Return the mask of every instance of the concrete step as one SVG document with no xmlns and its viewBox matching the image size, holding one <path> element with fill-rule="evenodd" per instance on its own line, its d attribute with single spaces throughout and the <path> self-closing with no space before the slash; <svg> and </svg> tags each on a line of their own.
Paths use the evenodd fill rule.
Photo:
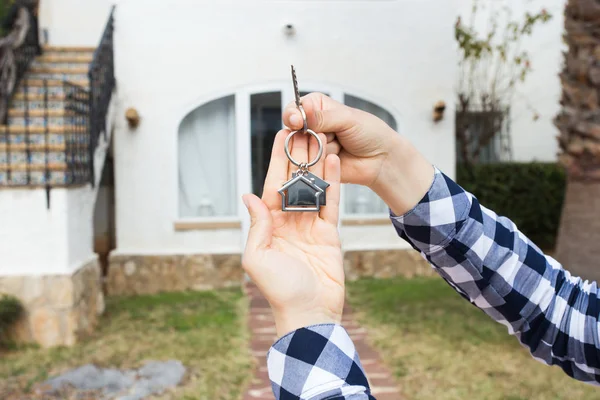
<svg viewBox="0 0 600 400">
<path fill-rule="evenodd" d="M 9 136 L 17 134 L 44 134 L 47 132 L 51 134 L 67 134 L 75 132 L 81 128 L 68 125 L 62 126 L 51 125 L 47 127 L 39 126 L 31 126 L 27 127 L 21 126 L 14 126 L 0 125 L 0 143 L 5 135 Z"/>
<path fill-rule="evenodd" d="M 51 88 L 56 87 L 64 87 L 64 82 L 60 79 L 46 79 L 45 83 L 44 80 L 45 79 L 31 78 L 28 77 L 21 82 L 20 87 L 22 88 L 26 86 L 31 87 L 39 87 L 43 89 L 45 87 Z M 77 85 L 86 88 L 90 85 L 87 79 L 81 79 L 79 80 L 69 80 L 69 83 Z"/>
<path fill-rule="evenodd" d="M 39 81 L 48 80 L 54 80 L 74 82 L 86 82 L 85 85 L 86 87 L 88 78 L 87 72 L 80 74 L 72 73 L 65 70 L 61 70 L 64 72 L 43 72 L 37 73 L 32 71 L 27 73 L 27 79 L 32 80 L 41 80 Z"/>
<path fill-rule="evenodd" d="M 57 186 L 66 185 L 70 179 L 70 174 L 66 171 L 50 171 L 50 175 L 48 179 L 47 178 L 45 170 L 40 171 L 29 171 L 30 180 L 27 184 L 27 171 L 12 171 L 10 175 L 10 181 L 9 179 L 9 175 L 7 171 L 0 171 L 0 187 L 5 186 L 20 186 L 27 185 L 28 188 L 37 186 L 44 187 L 47 183 L 53 186 Z"/>
<path fill-rule="evenodd" d="M 36 58 L 35 63 L 38 64 L 53 64 L 57 65 L 62 64 L 76 65 L 80 66 L 90 64 L 93 60 L 93 53 L 83 52 L 85 53 L 76 53 L 73 55 L 62 53 L 54 53 L 44 54 Z"/>
<path fill-rule="evenodd" d="M 8 112 L 8 124 L 11 126 L 15 126 L 44 127 L 48 125 L 56 126 L 69 125 L 75 125 L 81 129 L 86 127 L 81 124 L 85 123 L 81 116 L 71 111 L 62 109 L 46 109 L 42 108 L 38 109 L 27 109 L 29 110 L 11 108 Z"/>
<path fill-rule="evenodd" d="M 37 109 L 33 108 L 26 111 L 22 109 L 10 108 L 8 112 L 9 117 L 24 117 L 26 113 L 30 117 L 46 117 L 44 116 L 53 117 L 59 117 L 71 115 L 74 113 L 67 111 L 63 109 Z"/>
<path fill-rule="evenodd" d="M 10 104 L 10 111 L 17 110 L 23 111 L 28 108 L 30 116 L 32 111 L 42 111 L 45 109 L 51 110 L 51 111 L 64 109 L 66 103 L 62 100 L 49 100 L 46 102 L 43 100 L 19 100 L 13 99 Z"/>
<path fill-rule="evenodd" d="M 96 49 L 96 47 L 75 46 L 71 47 L 67 46 L 52 46 L 46 45 L 42 47 L 42 51 L 44 55 L 51 55 L 59 54 L 61 55 L 74 53 L 72 54 L 93 54 Z"/>
<path fill-rule="evenodd" d="M 9 170 L 14 171 L 45 171 L 47 167 L 47 169 L 53 171 L 66 171 L 68 167 L 66 162 L 49 162 L 47 166 L 44 161 L 45 159 L 45 153 L 39 153 L 35 155 L 36 161 L 39 157 L 41 162 L 37 163 L 28 163 L 24 161 L 20 163 L 18 162 L 12 162 L 9 164 L 3 163 L 0 162 L 0 170 L 5 172 Z M 11 154 L 11 162 L 12 160 L 13 153 Z M 61 154 L 60 152 L 55 154 Z"/>
<path fill-rule="evenodd" d="M 75 128 L 82 129 L 82 127 L 74 125 L 78 122 L 82 121 L 81 117 L 57 116 L 51 116 L 45 117 L 41 116 L 17 117 L 13 117 L 9 116 L 8 121 L 8 125 L 12 127 L 23 127 L 27 126 L 31 128 L 35 127 L 39 127 L 43 128 L 48 125 L 54 126 L 58 127 L 66 124 L 71 125 Z"/>
<path fill-rule="evenodd" d="M 44 95 L 44 93 L 48 93 L 49 96 L 56 96 L 63 95 L 64 91 L 64 84 L 62 80 L 47 80 L 47 85 L 45 88 L 43 80 L 35 80 L 25 79 L 19 86 L 16 90 L 14 94 L 23 94 Z M 77 82 L 69 81 L 69 82 L 80 86 L 88 90 L 88 81 L 86 80 L 84 81 L 75 81 Z"/>
<path fill-rule="evenodd" d="M 61 143 L 55 144 L 46 144 L 42 141 L 38 143 L 32 143 L 28 144 L 24 143 L 16 143 L 12 144 L 0 143 L 0 158 L 2 155 L 2 153 L 8 153 L 25 152 L 29 149 L 30 152 L 60 152 L 64 153 L 66 151 L 67 147 L 63 139 Z"/>
<path fill-rule="evenodd" d="M 67 67 L 58 66 L 54 65 L 41 65 L 37 66 L 35 65 L 27 71 L 31 74 L 60 74 L 64 75 L 66 74 L 87 75 L 88 71 L 89 70 L 87 66 L 82 66 L 78 65 Z"/>
</svg>

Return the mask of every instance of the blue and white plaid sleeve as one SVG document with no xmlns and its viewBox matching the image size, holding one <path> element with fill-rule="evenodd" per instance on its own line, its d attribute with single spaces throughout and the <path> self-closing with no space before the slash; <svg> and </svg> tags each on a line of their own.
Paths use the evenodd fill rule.
<svg viewBox="0 0 600 400">
<path fill-rule="evenodd" d="M 336 400 L 375 400 L 370 394 L 369 386 L 364 371 L 353 343 L 348 334 L 341 326 L 333 324 L 322 324 L 299 329 L 288 334 L 277 341 L 271 348 L 267 356 L 268 373 L 276 400 L 315 400 L 319 399 Z"/>
<path fill-rule="evenodd" d="M 495 320 L 501 323 L 529 349 L 534 358 L 550 365 L 559 365 L 570 377 L 593 384 L 600 382 L 600 341 L 598 323 L 600 308 L 597 284 L 573 276 L 552 258 L 543 254 L 509 219 L 499 216 L 479 204 L 476 198 L 436 169 L 433 185 L 424 198 L 412 211 L 401 217 L 392 215 L 392 221 L 400 236 L 406 240 L 428 260 L 436 270 L 454 289 Z"/>
</svg>

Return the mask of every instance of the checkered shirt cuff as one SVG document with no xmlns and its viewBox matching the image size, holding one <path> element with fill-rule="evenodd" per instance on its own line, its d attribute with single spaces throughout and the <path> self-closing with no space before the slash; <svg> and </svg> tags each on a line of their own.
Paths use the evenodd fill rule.
<svg viewBox="0 0 600 400">
<path fill-rule="evenodd" d="M 267 357 L 268 372 L 276 400 L 325 399 L 343 399 L 362 400 L 375 399 L 371 396 L 366 376 L 353 343 L 345 329 L 339 325 L 333 324 L 323 324 L 302 328 L 288 334 L 277 341 L 270 350 Z"/>
<path fill-rule="evenodd" d="M 397 216 L 391 213 L 391 218 L 393 223 L 401 236 L 415 247 L 426 255 L 431 254 L 443 248 L 450 243 L 456 234 L 460 230 L 468 216 L 472 200 L 472 196 L 452 180 L 442 173 L 439 169 L 435 168 L 434 180 L 429 190 L 421 201 L 410 211 L 402 216 Z"/>
</svg>

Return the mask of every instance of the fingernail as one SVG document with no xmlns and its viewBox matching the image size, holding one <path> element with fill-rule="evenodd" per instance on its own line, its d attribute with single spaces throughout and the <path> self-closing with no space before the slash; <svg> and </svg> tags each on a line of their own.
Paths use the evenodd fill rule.
<svg viewBox="0 0 600 400">
<path fill-rule="evenodd" d="M 301 117 L 294 113 L 294 114 L 291 115 L 290 120 L 290 124 L 294 126 L 300 125 L 301 123 Z"/>
</svg>

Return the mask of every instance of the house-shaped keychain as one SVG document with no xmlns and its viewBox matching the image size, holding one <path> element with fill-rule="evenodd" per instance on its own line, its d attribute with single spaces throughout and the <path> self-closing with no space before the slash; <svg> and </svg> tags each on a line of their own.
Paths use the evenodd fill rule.
<svg viewBox="0 0 600 400">
<path fill-rule="evenodd" d="M 294 173 L 291 180 L 289 181 L 278 191 L 282 197 L 282 211 L 320 211 L 320 207 L 326 205 L 326 189 L 331 185 L 309 172 L 301 175 Z"/>
</svg>

